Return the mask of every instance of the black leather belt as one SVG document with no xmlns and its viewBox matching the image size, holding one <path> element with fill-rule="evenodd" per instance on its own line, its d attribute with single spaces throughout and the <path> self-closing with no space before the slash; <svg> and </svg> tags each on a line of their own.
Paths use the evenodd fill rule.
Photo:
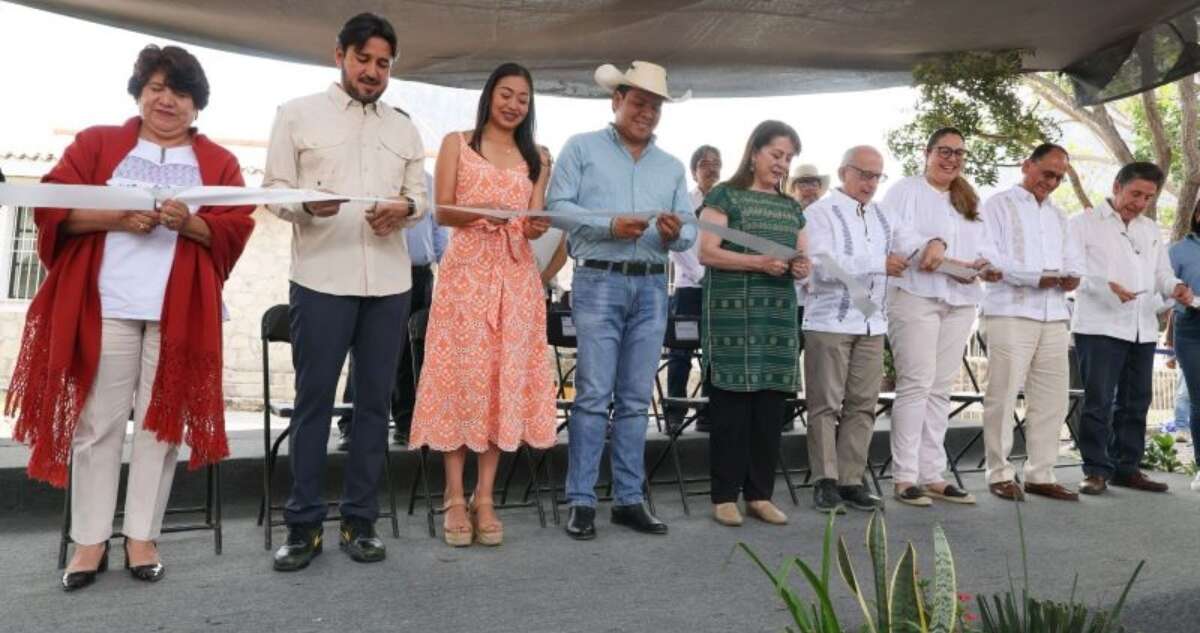
<svg viewBox="0 0 1200 633">
<path fill-rule="evenodd" d="M 640 276 L 661 274 L 665 273 L 666 266 L 664 264 L 641 262 L 613 262 L 598 260 L 580 260 L 579 265 L 584 267 L 620 273 L 629 276 Z"/>
</svg>

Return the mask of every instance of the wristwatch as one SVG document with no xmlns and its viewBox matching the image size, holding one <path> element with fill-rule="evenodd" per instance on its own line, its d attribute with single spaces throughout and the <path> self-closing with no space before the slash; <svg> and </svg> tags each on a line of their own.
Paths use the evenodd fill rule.
<svg viewBox="0 0 1200 633">
<path fill-rule="evenodd" d="M 416 209 L 415 202 L 411 197 L 404 195 L 400 197 L 407 202 L 408 206 L 408 212 L 405 217 L 411 217 L 415 213 Z"/>
</svg>

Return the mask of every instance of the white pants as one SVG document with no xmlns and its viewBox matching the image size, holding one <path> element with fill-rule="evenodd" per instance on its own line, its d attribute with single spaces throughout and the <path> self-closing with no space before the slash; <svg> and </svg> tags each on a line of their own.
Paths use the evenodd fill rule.
<svg viewBox="0 0 1200 633">
<path fill-rule="evenodd" d="M 76 543 L 88 545 L 104 542 L 111 537 L 118 493 L 126 426 L 132 408 L 135 424 L 127 483 L 123 534 L 135 540 L 150 540 L 158 538 L 175 470 L 178 447 L 158 441 L 154 434 L 141 427 L 149 402 L 159 354 L 160 332 L 159 322 L 119 319 L 102 319 L 100 359 L 95 379 L 73 437 L 71 516 L 71 537 Z"/>
<path fill-rule="evenodd" d="M 1024 466 L 1024 480 L 1029 483 L 1044 484 L 1055 482 L 1054 467 L 1057 460 L 1060 434 L 1069 406 L 1068 344 L 1069 333 L 1066 321 L 1045 322 L 1015 317 L 987 317 L 984 321 L 988 355 L 988 380 L 984 400 L 984 436 L 988 483 L 1014 481 L 1015 470 L 1009 460 L 1013 442 L 1015 399 L 1024 385 L 1027 414 L 1024 430 L 1028 458 Z"/>
<path fill-rule="evenodd" d="M 953 306 L 940 300 L 921 297 L 896 288 L 891 290 L 888 305 L 888 327 L 896 374 L 896 397 L 892 411 L 891 446 L 893 457 L 893 477 L 895 482 L 922 485 L 942 482 L 946 463 L 944 444 L 950 406 L 950 391 L 961 366 L 964 347 L 975 319 L 976 306 Z"/>
</svg>

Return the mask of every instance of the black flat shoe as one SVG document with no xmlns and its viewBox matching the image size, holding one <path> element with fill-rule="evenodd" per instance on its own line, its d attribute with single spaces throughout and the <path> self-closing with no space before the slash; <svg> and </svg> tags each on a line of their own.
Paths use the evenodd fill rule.
<svg viewBox="0 0 1200 633">
<path fill-rule="evenodd" d="M 386 556 L 386 549 L 382 541 L 376 535 L 374 523 L 365 519 L 354 517 L 346 517 L 341 520 L 339 535 L 339 543 L 340 549 L 348 554 L 353 561 L 367 563 L 383 561 Z"/>
<path fill-rule="evenodd" d="M 572 538 L 578 540 L 590 540 L 595 538 L 596 534 L 594 523 L 595 515 L 595 508 L 586 506 L 576 506 L 570 506 L 567 522 L 565 528 L 566 533 Z"/>
<path fill-rule="evenodd" d="M 628 527 L 642 533 L 660 535 L 666 535 L 669 526 L 651 514 L 645 502 L 636 504 L 626 505 L 613 505 L 611 511 L 611 523 Z"/>
<path fill-rule="evenodd" d="M 125 565 L 125 569 L 129 570 L 131 576 L 136 579 L 145 582 L 156 582 L 162 579 L 165 575 L 165 568 L 161 561 L 150 564 L 133 566 L 131 565 L 129 556 L 128 539 L 124 540 Z"/>
<path fill-rule="evenodd" d="M 94 583 L 98 574 L 107 571 L 108 565 L 109 542 L 105 541 L 104 550 L 96 570 L 67 572 L 63 574 L 61 581 L 61 585 L 64 591 L 75 591 L 86 587 Z"/>
<path fill-rule="evenodd" d="M 315 557 L 322 552 L 323 528 L 321 524 L 309 525 L 295 524 L 289 526 L 287 542 L 274 553 L 273 569 L 277 571 L 296 571 L 307 567 Z"/>
</svg>

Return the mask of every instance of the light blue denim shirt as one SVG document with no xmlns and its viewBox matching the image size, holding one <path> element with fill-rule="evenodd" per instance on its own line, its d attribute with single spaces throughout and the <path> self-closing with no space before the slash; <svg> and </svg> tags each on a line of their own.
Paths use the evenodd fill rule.
<svg viewBox="0 0 1200 633">
<path fill-rule="evenodd" d="M 1200 238 L 1194 233 L 1189 233 L 1182 239 L 1171 245 L 1168 250 L 1169 259 L 1173 272 L 1178 279 L 1185 283 L 1196 293 L 1200 294 Z M 1176 302 L 1174 308 L 1178 315 L 1196 316 L 1193 310 L 1190 314 L 1187 306 L 1180 305 Z"/>
<path fill-rule="evenodd" d="M 656 146 L 653 139 L 636 162 L 611 125 L 604 129 L 576 135 L 568 140 L 555 164 L 546 197 L 548 210 L 559 212 L 608 211 L 625 212 L 672 211 L 681 214 L 694 214 L 687 189 L 686 173 L 680 161 Z M 696 240 L 697 230 L 695 224 L 684 224 L 676 241 L 664 246 L 654 223 L 636 240 L 614 240 L 610 230 L 610 218 L 554 218 L 551 223 L 568 234 L 568 251 L 573 258 L 622 262 L 667 263 L 667 249 L 685 252 Z"/>
</svg>

